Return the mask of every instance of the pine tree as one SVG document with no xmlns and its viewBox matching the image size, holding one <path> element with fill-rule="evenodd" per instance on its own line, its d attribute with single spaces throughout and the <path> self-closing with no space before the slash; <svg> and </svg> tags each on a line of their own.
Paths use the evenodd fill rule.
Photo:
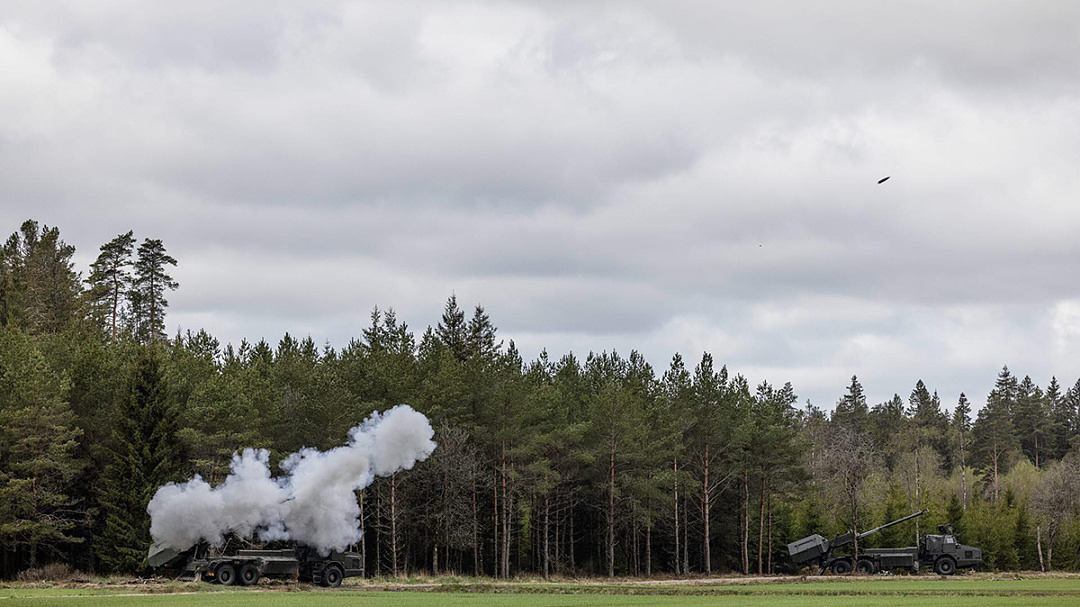
<svg viewBox="0 0 1080 607">
<path fill-rule="evenodd" d="M 837 404 L 832 416 L 832 421 L 838 425 L 860 434 L 866 433 L 869 428 L 869 411 L 863 388 L 857 377 L 853 376 L 847 392 Z"/>
<path fill-rule="evenodd" d="M 674 550 L 673 569 L 676 574 L 686 574 L 688 566 L 688 548 L 685 544 L 683 538 L 686 533 L 682 520 L 686 518 L 690 483 L 693 479 L 687 472 L 687 444 L 688 434 L 692 426 L 693 388 L 691 376 L 681 355 L 676 353 L 662 379 L 661 390 L 666 411 L 664 417 L 670 437 L 668 448 L 671 464 L 671 509 Z"/>
<path fill-rule="evenodd" d="M 178 284 L 166 273 L 166 265 L 176 266 L 176 260 L 167 254 L 161 240 L 148 238 L 138 247 L 134 278 L 131 289 L 128 293 L 128 302 L 131 309 L 134 323 L 134 332 L 140 344 L 156 343 L 165 338 L 165 325 L 164 320 L 168 302 L 165 297 L 166 291 L 178 289 Z"/>
<path fill-rule="evenodd" d="M 763 381 L 757 388 L 751 407 L 748 452 L 750 462 L 757 476 L 758 488 L 756 520 L 757 534 L 757 573 L 766 574 L 766 557 L 772 553 L 771 536 L 766 532 L 768 520 L 772 517 L 773 496 L 792 486 L 797 479 L 801 454 L 794 441 L 796 413 L 793 406 L 797 399 L 790 382 L 777 389 Z M 748 524 L 751 517 L 749 511 L 744 514 Z"/>
<path fill-rule="evenodd" d="M 65 399 L 69 384 L 66 378 L 54 372 L 29 337 L 16 328 L 0 329 L 0 504 L 0 550 L 12 546 L 27 546 L 29 553 L 29 567 L 37 567 L 42 548 L 52 549 L 81 540 L 68 534 L 78 521 L 79 513 L 73 506 L 76 500 L 71 494 L 71 483 L 85 463 L 76 457 L 77 442 L 81 434 L 75 425 L 75 417 Z"/>
<path fill-rule="evenodd" d="M 1043 392 L 1032 380 L 1030 376 L 1026 376 L 1017 386 L 1016 399 L 1012 408 L 1012 418 L 1014 431 L 1022 451 L 1037 468 L 1041 466 L 1046 451 L 1046 428 L 1048 424 L 1048 415 Z"/>
<path fill-rule="evenodd" d="M 174 407 L 169 405 L 161 355 L 155 348 L 145 348 L 140 353 L 133 367 L 128 395 L 119 409 L 111 447 L 111 460 L 105 471 L 104 492 L 101 499 L 106 515 L 101 561 L 110 571 L 131 572 L 140 570 L 150 544 L 149 521 L 146 511 L 150 498 L 160 485 L 175 479 L 182 462 L 180 444 L 176 437 L 177 415 Z"/>
<path fill-rule="evenodd" d="M 963 538 L 965 531 L 964 513 L 966 509 L 956 495 L 952 493 L 946 508 L 946 520 L 948 524 L 952 525 L 953 531 L 956 536 Z"/>
<path fill-rule="evenodd" d="M 986 406 L 980 410 L 973 428 L 973 455 L 976 461 L 991 473 L 993 503 L 998 501 L 1000 494 L 1000 476 L 1006 471 L 1007 457 L 1017 446 L 1010 413 L 1015 392 L 1015 383 L 999 376 L 998 386 L 988 395 Z M 1007 367 L 1002 373 L 1008 374 Z"/>
<path fill-rule="evenodd" d="M 968 497 L 967 472 L 968 459 L 970 451 L 971 431 L 970 404 L 965 394 L 961 392 L 954 412 L 950 430 L 952 434 L 952 442 L 954 446 L 954 463 L 959 465 L 961 472 L 961 503 L 963 510 L 967 510 L 969 502 Z"/>
<path fill-rule="evenodd" d="M 725 448 L 729 446 L 735 413 L 730 394 L 727 369 L 723 366 L 718 372 L 714 368 L 712 355 L 706 351 L 693 373 L 693 402 L 691 414 L 692 424 L 689 434 L 690 456 L 698 485 L 698 504 L 700 509 L 702 566 L 706 574 L 711 573 L 713 563 L 712 546 L 714 533 L 712 523 L 715 502 L 721 486 L 717 479 L 722 477 L 717 467 L 726 455 Z"/>
<path fill-rule="evenodd" d="M 1070 449 L 1074 447 L 1080 440 L 1080 379 L 1078 379 L 1070 389 L 1066 391 L 1063 405 L 1064 415 L 1068 420 L 1068 426 L 1066 431 L 1067 443 Z"/>
<path fill-rule="evenodd" d="M 893 470 L 896 466 L 901 455 L 909 450 L 910 443 L 904 435 L 908 421 L 905 415 L 905 408 L 904 401 L 898 394 L 894 394 L 892 399 L 874 406 L 869 413 L 869 419 L 874 447 L 883 453 L 885 460 L 885 465 L 888 470 Z"/>
<path fill-rule="evenodd" d="M 100 253 L 96 261 L 91 264 L 91 273 L 87 281 L 90 288 L 88 295 L 91 315 L 98 325 L 108 332 L 113 343 L 117 340 L 118 326 L 124 315 L 123 305 L 125 296 L 131 289 L 131 276 L 132 254 L 135 240 L 132 231 L 128 231 L 100 247 Z"/>
<path fill-rule="evenodd" d="M 80 316 L 80 279 L 71 261 L 76 248 L 61 241 L 58 229 L 39 225 L 36 221 L 28 220 L 22 224 L 20 230 L 9 237 L 0 254 L 0 324 L 16 326 L 34 334 L 55 333 L 70 327 Z"/>
<path fill-rule="evenodd" d="M 470 359 L 486 361 L 492 360 L 499 351 L 501 343 L 496 343 L 496 334 L 497 330 L 482 306 L 478 304 L 474 309 L 474 313 L 468 324 L 467 335 L 468 350 Z"/>
<path fill-rule="evenodd" d="M 1071 413 L 1065 394 L 1062 394 L 1060 385 L 1056 377 L 1052 377 L 1045 394 L 1045 404 L 1048 416 L 1048 425 L 1046 431 L 1046 453 L 1052 459 L 1061 459 L 1068 453 L 1070 445 L 1070 431 Z"/>
<path fill-rule="evenodd" d="M 464 312 L 458 305 L 456 295 L 451 295 L 446 304 L 441 319 L 435 330 L 435 334 L 439 340 L 459 362 L 465 362 L 469 357 L 469 331 Z"/>
</svg>

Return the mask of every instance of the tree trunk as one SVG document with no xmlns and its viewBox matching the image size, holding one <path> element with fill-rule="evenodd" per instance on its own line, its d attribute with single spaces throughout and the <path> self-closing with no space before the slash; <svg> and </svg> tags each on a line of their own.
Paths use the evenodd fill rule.
<svg viewBox="0 0 1080 607">
<path fill-rule="evenodd" d="M 920 461 L 920 449 L 917 444 L 915 451 L 915 510 L 921 510 L 921 495 L 920 491 L 921 487 L 921 479 L 920 472 L 921 468 Z M 915 526 L 915 545 L 919 546 L 920 530 L 920 526 L 918 517 L 914 520 Z"/>
<path fill-rule="evenodd" d="M 743 494 L 742 515 L 742 570 L 743 574 L 749 574 L 749 498 L 748 475 L 748 469 L 744 467 L 742 483 Z"/>
<path fill-rule="evenodd" d="M 999 454 L 996 439 L 995 439 L 991 456 L 992 457 L 993 471 L 993 494 L 994 498 L 993 501 L 996 506 L 998 500 L 999 494 L 998 471 L 998 464 Z"/>
<path fill-rule="evenodd" d="M 500 577 L 501 567 L 501 563 L 500 556 L 501 552 L 500 533 L 500 523 L 499 478 L 499 470 L 496 466 L 493 471 L 493 519 L 494 529 L 493 552 L 493 566 L 492 575 L 497 578 Z"/>
<path fill-rule="evenodd" d="M 773 575 L 772 554 L 773 528 L 773 515 L 771 498 L 770 494 L 768 501 L 768 529 L 767 552 L 767 570 L 769 575 Z"/>
<path fill-rule="evenodd" d="M 111 340 L 114 344 L 117 339 L 117 322 L 119 298 L 120 294 L 119 290 L 120 288 L 118 276 L 114 275 L 113 296 L 111 319 Z"/>
<path fill-rule="evenodd" d="M 385 503 L 384 494 L 381 484 L 379 488 L 374 494 L 376 499 L 375 508 L 375 519 L 379 522 L 375 527 L 376 536 L 375 539 L 376 543 L 375 548 L 375 575 L 381 577 L 383 573 L 384 560 L 383 558 L 385 541 L 384 536 L 385 525 L 382 523 L 385 510 Z"/>
<path fill-rule="evenodd" d="M 503 480 L 503 505 L 504 511 L 502 541 L 503 539 L 502 570 L 501 574 L 503 578 L 508 578 L 510 569 L 510 559 L 512 540 L 511 534 L 512 530 L 512 499 L 510 493 L 510 485 L 505 474 Z"/>
<path fill-rule="evenodd" d="M 562 541 L 564 525 L 562 524 L 561 503 L 558 492 L 555 493 L 555 501 L 554 536 L 555 540 L 554 545 L 553 565 L 552 569 L 554 573 L 559 573 L 562 569 Z"/>
<path fill-rule="evenodd" d="M 511 506 L 509 502 L 509 492 L 507 475 L 506 446 L 503 442 L 501 460 L 502 472 L 501 476 L 502 494 L 502 532 L 501 567 L 500 576 L 504 578 L 509 577 L 510 545 L 510 528 Z"/>
<path fill-rule="evenodd" d="M 651 539 L 652 525 L 651 520 L 647 523 L 646 530 L 646 545 L 645 549 L 646 559 L 646 576 L 652 576 L 652 560 L 651 556 L 652 550 Z"/>
<path fill-rule="evenodd" d="M 690 570 L 689 567 L 689 534 L 688 530 L 689 526 L 688 511 L 688 506 L 685 496 L 682 509 L 683 523 L 682 527 L 683 531 L 683 538 L 682 547 L 683 551 L 682 555 L 683 563 L 683 575 L 688 575 Z"/>
<path fill-rule="evenodd" d="M 709 445 L 706 443 L 705 448 L 703 464 L 702 502 L 703 516 L 703 554 L 704 566 L 706 574 L 711 574 L 710 515 L 710 505 L 709 468 Z"/>
<path fill-rule="evenodd" d="M 1046 571 L 1052 571 L 1052 554 L 1057 532 L 1057 525 L 1055 521 L 1051 520 L 1048 525 L 1048 541 L 1047 550 Z"/>
<path fill-rule="evenodd" d="M 549 550 L 550 524 L 550 495 L 545 495 L 543 536 L 543 575 L 545 579 L 549 579 L 550 569 L 550 554 Z"/>
<path fill-rule="evenodd" d="M 570 572 L 571 574 L 576 573 L 575 546 L 574 519 L 574 514 L 573 507 L 571 507 L 570 512 L 568 532 L 568 553 Z"/>
<path fill-rule="evenodd" d="M 853 494 L 853 502 L 852 531 L 854 539 L 853 544 L 853 554 L 851 572 L 854 572 L 854 568 L 859 550 L 858 523 L 858 503 L 857 496 Z"/>
<path fill-rule="evenodd" d="M 1045 572 L 1046 568 L 1043 557 L 1043 553 L 1041 537 L 1041 525 L 1037 525 L 1036 530 L 1036 536 L 1037 552 L 1039 560 L 1040 566 L 1040 571 Z"/>
<path fill-rule="evenodd" d="M 391 539 L 392 573 L 395 578 L 398 574 L 398 547 L 397 524 L 396 499 L 396 472 L 391 475 L 391 517 Z"/>
<path fill-rule="evenodd" d="M 960 437 L 960 445 L 961 467 L 962 474 L 961 478 L 962 486 L 962 507 L 965 512 L 968 507 L 968 498 L 966 476 L 966 461 L 964 445 L 964 436 L 961 428 Z"/>
<path fill-rule="evenodd" d="M 608 523 L 607 546 L 607 560 L 608 578 L 614 577 L 614 547 L 615 543 L 614 536 L 615 510 L 615 473 L 616 469 L 615 460 L 616 443 L 613 435 L 609 444 L 609 458 L 608 503 L 607 513 Z"/>
<path fill-rule="evenodd" d="M 473 562 L 474 576 L 481 576 L 480 565 L 478 522 L 478 516 L 477 493 L 476 480 L 474 476 L 472 484 L 472 534 Z"/>
<path fill-rule="evenodd" d="M 674 528 L 675 548 L 674 571 L 676 575 L 680 575 L 681 571 L 680 564 L 680 524 L 679 503 L 678 480 L 678 461 L 675 457 L 674 462 Z"/>
<path fill-rule="evenodd" d="M 360 492 L 358 500 L 359 502 L 360 513 L 359 517 L 360 523 L 360 555 L 362 576 L 367 577 L 368 572 L 366 566 L 366 556 L 367 552 L 366 547 L 366 529 L 364 513 L 364 493 Z"/>
<path fill-rule="evenodd" d="M 766 483 L 764 466 L 762 466 L 762 473 L 760 494 L 759 515 L 758 553 L 757 555 L 758 565 L 758 575 L 764 574 L 764 546 L 765 522 Z"/>
</svg>

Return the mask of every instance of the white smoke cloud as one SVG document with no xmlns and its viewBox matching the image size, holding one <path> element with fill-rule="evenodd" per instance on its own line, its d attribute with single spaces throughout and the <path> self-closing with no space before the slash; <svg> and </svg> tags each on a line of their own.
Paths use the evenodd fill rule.
<svg viewBox="0 0 1080 607">
<path fill-rule="evenodd" d="M 358 541 L 360 532 L 359 509 L 354 492 L 371 484 L 375 477 L 409 469 L 429 456 L 436 446 L 432 439 L 434 432 L 425 416 L 406 405 L 399 405 L 381 414 L 375 413 L 360 425 L 350 429 L 348 444 L 323 452 L 313 449 L 304 449 L 287 457 L 280 465 L 285 475 L 276 479 L 270 475 L 268 451 L 247 449 L 233 457 L 230 475 L 215 488 L 198 476 L 183 484 L 170 483 L 159 488 L 146 509 L 151 517 L 151 534 L 156 545 L 183 551 L 200 541 L 221 544 L 226 533 L 235 533 L 244 537 L 256 535 L 265 540 L 291 539 L 318 549 L 322 553 L 345 549 Z"/>
</svg>

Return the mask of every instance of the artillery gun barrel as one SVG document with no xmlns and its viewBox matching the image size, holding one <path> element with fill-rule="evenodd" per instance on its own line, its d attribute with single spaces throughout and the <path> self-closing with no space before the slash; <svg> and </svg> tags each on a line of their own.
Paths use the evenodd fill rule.
<svg viewBox="0 0 1080 607">
<path fill-rule="evenodd" d="M 858 534 L 858 538 L 861 539 L 894 525 L 913 519 L 928 513 L 928 509 L 922 509 L 922 510 L 896 520 L 889 522 L 877 527 Z"/>
</svg>

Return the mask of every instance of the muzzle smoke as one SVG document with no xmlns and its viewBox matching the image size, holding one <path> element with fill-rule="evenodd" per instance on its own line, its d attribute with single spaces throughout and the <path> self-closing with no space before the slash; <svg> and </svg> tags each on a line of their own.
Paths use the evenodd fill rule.
<svg viewBox="0 0 1080 607">
<path fill-rule="evenodd" d="M 284 476 L 272 478 L 269 468 L 269 453 L 265 450 L 246 449 L 233 456 L 230 475 L 218 486 L 212 487 L 198 475 L 184 484 L 170 483 L 160 487 L 146 508 L 151 517 L 151 534 L 156 545 L 177 550 L 186 550 L 201 540 L 220 545 L 227 533 L 267 540 L 291 539 L 315 548 L 324 554 L 334 550 L 345 550 L 360 539 L 359 507 L 354 492 L 370 485 L 374 478 L 409 469 L 429 456 L 435 448 L 433 429 L 425 416 L 406 405 L 399 405 L 381 414 L 377 413 L 349 431 L 349 444 L 324 452 L 313 449 L 304 449 L 287 457 L 281 464 Z"/>
</svg>

